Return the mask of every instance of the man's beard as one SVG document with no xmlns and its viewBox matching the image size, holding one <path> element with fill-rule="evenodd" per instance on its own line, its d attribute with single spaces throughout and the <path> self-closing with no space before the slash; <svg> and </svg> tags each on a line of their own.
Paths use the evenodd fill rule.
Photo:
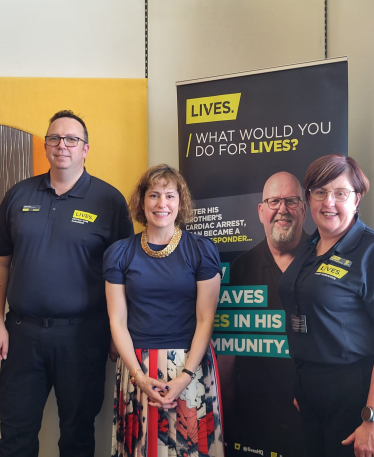
<svg viewBox="0 0 374 457">
<path fill-rule="evenodd" d="M 272 222 L 271 231 L 271 240 L 278 245 L 282 244 L 283 245 L 293 242 L 295 240 L 296 232 L 296 227 L 295 220 L 292 216 L 288 215 L 289 216 L 278 218 L 274 218 Z M 275 222 L 280 220 L 289 222 L 291 224 L 287 227 L 281 228 L 276 227 Z"/>
</svg>

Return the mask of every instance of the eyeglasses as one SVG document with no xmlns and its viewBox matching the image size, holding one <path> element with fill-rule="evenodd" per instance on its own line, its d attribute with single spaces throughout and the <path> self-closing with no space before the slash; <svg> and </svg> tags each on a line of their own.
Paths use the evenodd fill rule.
<svg viewBox="0 0 374 457">
<path fill-rule="evenodd" d="M 313 199 L 317 201 L 323 201 L 326 197 L 329 192 L 331 192 L 333 197 L 335 201 L 342 202 L 346 201 L 349 197 L 351 193 L 355 193 L 356 192 L 349 189 L 343 188 L 337 188 L 330 191 L 328 191 L 323 188 L 315 188 L 313 189 L 309 189 L 310 194 Z"/>
<path fill-rule="evenodd" d="M 74 147 L 78 145 L 79 141 L 81 141 L 85 144 L 87 144 L 87 142 L 80 138 L 71 136 L 62 137 L 55 135 L 48 135 L 50 136 L 45 136 L 45 141 L 47 145 L 52 146 L 58 146 L 60 143 L 61 139 L 63 140 L 66 147 Z"/>
<path fill-rule="evenodd" d="M 281 198 L 269 198 L 264 200 L 263 203 L 267 203 L 269 208 L 273 210 L 279 209 L 282 201 L 284 202 L 287 208 L 289 208 L 293 209 L 297 207 L 302 200 L 300 197 L 296 196 L 289 196 L 291 197 Z"/>
</svg>

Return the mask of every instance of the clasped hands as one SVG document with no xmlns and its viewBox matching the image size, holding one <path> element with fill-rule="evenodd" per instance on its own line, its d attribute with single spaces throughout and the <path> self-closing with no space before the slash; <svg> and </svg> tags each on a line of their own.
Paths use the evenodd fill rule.
<svg viewBox="0 0 374 457">
<path fill-rule="evenodd" d="M 155 407 L 166 410 L 175 408 L 177 405 L 177 400 L 184 389 L 190 384 L 191 380 L 190 376 L 188 374 L 184 373 L 180 376 L 166 383 L 147 376 L 140 371 L 136 374 L 135 381 L 137 386 L 147 395 L 149 400 L 148 404 Z"/>
</svg>

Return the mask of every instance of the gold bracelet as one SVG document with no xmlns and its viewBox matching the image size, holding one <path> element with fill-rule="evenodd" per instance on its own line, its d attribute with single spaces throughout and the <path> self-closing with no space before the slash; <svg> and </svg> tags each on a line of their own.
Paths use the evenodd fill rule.
<svg viewBox="0 0 374 457">
<path fill-rule="evenodd" d="M 139 369 L 136 369 L 132 375 L 131 373 L 130 380 L 133 385 L 135 385 L 135 378 L 137 373 L 143 370 Z"/>
</svg>

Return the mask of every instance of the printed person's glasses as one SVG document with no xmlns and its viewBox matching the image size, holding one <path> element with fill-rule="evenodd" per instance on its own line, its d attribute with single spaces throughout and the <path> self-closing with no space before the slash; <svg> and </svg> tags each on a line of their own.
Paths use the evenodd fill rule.
<svg viewBox="0 0 374 457">
<path fill-rule="evenodd" d="M 267 203 L 269 208 L 273 210 L 275 210 L 279 209 L 282 202 L 282 200 L 285 204 L 287 208 L 293 209 L 297 207 L 302 200 L 300 197 L 296 196 L 289 196 L 291 197 L 281 198 L 269 198 L 264 200 L 263 203 Z"/>
<path fill-rule="evenodd" d="M 48 135 L 50 136 L 45 136 L 45 141 L 47 145 L 52 146 L 57 146 L 61 143 L 60 142 L 62 138 L 66 147 L 74 147 L 78 145 L 79 141 L 81 141 L 86 144 L 88 143 L 84 141 L 84 140 L 78 137 L 69 136 L 63 137 L 62 137 L 55 135 Z"/>
<path fill-rule="evenodd" d="M 333 197 L 335 201 L 342 202 L 346 201 L 349 197 L 351 193 L 355 193 L 356 192 L 345 188 L 337 188 L 330 191 L 328 191 L 323 188 L 312 188 L 314 189 L 309 189 L 310 194 L 313 199 L 317 201 L 321 201 L 325 200 L 326 197 L 329 192 L 331 192 Z"/>
</svg>

